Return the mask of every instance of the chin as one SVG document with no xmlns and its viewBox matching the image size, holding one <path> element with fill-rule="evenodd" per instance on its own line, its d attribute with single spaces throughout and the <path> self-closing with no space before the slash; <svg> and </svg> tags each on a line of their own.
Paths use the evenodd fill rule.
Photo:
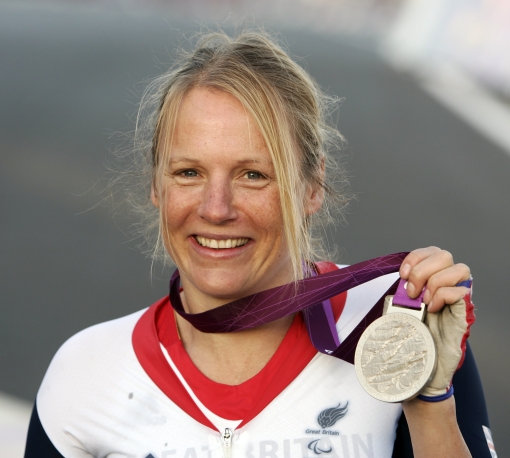
<svg viewBox="0 0 510 458">
<path fill-rule="evenodd" d="M 226 262 L 222 267 L 219 262 L 214 265 L 198 265 L 194 263 L 181 270 L 181 275 L 186 277 L 186 287 L 191 287 L 200 295 L 223 300 L 232 301 L 290 281 L 292 281 L 280 273 L 287 271 L 283 268 L 266 270 L 264 265 L 257 264 L 249 266 L 245 263 L 233 266 Z"/>
<path fill-rule="evenodd" d="M 205 282 L 201 281 L 195 285 L 200 292 L 208 296 L 220 299 L 228 299 L 233 300 L 255 293 L 255 289 L 254 286 L 247 285 L 247 281 L 238 280 L 231 278 L 227 280 L 225 278 L 215 281 L 209 281 Z"/>
</svg>

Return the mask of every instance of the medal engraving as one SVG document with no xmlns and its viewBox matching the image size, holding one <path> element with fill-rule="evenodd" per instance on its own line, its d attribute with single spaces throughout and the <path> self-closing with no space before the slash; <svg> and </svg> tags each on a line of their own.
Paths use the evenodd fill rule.
<svg viewBox="0 0 510 458">
<path fill-rule="evenodd" d="M 400 402 L 415 397 L 427 383 L 435 371 L 436 359 L 436 352 L 432 337 L 427 327 L 418 319 L 406 313 L 391 313 L 376 320 L 365 330 L 358 343 L 355 356 L 355 367 L 358 378 L 364 389 L 375 398 L 387 402 Z"/>
</svg>

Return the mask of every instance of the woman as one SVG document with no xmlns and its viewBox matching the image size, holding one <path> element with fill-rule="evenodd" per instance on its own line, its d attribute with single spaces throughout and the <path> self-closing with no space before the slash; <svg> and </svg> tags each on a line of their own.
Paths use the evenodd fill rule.
<svg viewBox="0 0 510 458">
<path fill-rule="evenodd" d="M 352 456 L 407 456 L 402 440 L 394 440 L 403 410 L 408 421 L 414 456 L 470 456 L 457 422 L 451 389 L 440 403 L 415 399 L 398 404 L 379 403 L 362 390 L 349 363 L 319 353 L 312 347 L 300 312 L 247 330 L 229 333 L 203 333 L 172 309 L 168 297 L 141 312 L 85 330 L 69 340 L 57 353 L 40 388 L 29 434 L 26 456 L 192 457 L 241 456 L 255 457 Z M 324 98 L 309 76 L 267 37 L 258 33 L 246 33 L 233 40 L 219 33 L 204 37 L 193 52 L 157 83 L 157 108 L 145 127 L 152 134 L 146 149 L 151 203 L 158 212 L 159 227 L 155 251 L 163 247 L 180 272 L 180 300 L 186 313 L 199 314 L 260 291 L 287 284 L 338 267 L 311 263 L 316 257 L 311 235 L 316 217 L 332 196 L 326 151 L 330 141 L 341 137 L 324 122 Z M 438 312 L 446 305 L 469 299 L 469 287 L 456 285 L 470 278 L 469 268 L 453 262 L 450 254 L 435 247 L 413 251 L 403 261 L 399 275 L 408 281 L 407 294 L 415 298 L 426 284 L 424 299 L 430 312 Z M 392 275 L 373 280 L 331 300 L 340 336 L 343 340 L 395 279 Z"/>
</svg>

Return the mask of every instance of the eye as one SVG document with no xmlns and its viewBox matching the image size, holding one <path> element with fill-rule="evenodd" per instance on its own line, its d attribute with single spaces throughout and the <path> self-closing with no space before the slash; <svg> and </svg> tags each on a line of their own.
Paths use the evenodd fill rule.
<svg viewBox="0 0 510 458">
<path fill-rule="evenodd" d="M 260 172 L 254 171 L 247 171 L 245 175 L 248 179 L 253 180 L 255 180 L 264 178 L 264 174 L 263 176 Z"/>
<path fill-rule="evenodd" d="M 190 178 L 197 177 L 198 175 L 197 171 L 192 169 L 188 169 L 186 170 L 182 170 L 177 174 L 185 178 Z"/>
</svg>

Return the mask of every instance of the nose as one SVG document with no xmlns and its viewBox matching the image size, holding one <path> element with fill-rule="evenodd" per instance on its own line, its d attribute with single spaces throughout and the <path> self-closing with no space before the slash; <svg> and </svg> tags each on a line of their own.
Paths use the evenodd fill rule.
<svg viewBox="0 0 510 458">
<path fill-rule="evenodd" d="M 213 224 L 220 224 L 237 218 L 237 212 L 233 204 L 233 197 L 234 192 L 232 184 L 228 177 L 211 177 L 207 182 L 204 188 L 202 199 L 198 209 L 198 215 Z"/>
</svg>

